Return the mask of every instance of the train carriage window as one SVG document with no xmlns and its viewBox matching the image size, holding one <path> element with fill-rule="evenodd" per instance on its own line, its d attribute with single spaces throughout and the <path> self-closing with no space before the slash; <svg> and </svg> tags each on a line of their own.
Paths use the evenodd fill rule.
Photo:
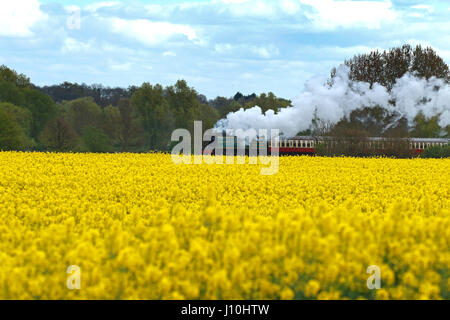
<svg viewBox="0 0 450 320">
<path fill-rule="evenodd" d="M 290 148 L 294 147 L 294 141 L 290 140 L 289 142 L 289 146 Z"/>
</svg>

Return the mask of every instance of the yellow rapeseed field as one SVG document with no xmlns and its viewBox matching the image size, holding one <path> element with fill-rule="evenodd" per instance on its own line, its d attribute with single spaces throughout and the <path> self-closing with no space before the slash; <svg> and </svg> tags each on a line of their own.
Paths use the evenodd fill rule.
<svg viewBox="0 0 450 320">
<path fill-rule="evenodd" d="M 0 299 L 358 299 L 450 299 L 450 160 L 412 160 L 294 157 L 281 158 L 279 174 L 262 177 L 259 165 L 174 165 L 169 155 L 149 154 L 59 154 L 2 152 L 0 156 Z M 381 272 L 381 290 L 368 290 L 367 267 L 377 265 Z M 67 268 L 72 265 L 79 266 L 81 273 L 81 290 L 69 290 Z"/>
</svg>

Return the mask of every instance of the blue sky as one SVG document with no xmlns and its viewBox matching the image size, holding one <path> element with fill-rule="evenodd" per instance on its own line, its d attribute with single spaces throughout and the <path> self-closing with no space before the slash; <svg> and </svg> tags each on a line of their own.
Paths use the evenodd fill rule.
<svg viewBox="0 0 450 320">
<path fill-rule="evenodd" d="M 211 98 L 218 95 L 231 96 L 240 91 L 245 94 L 273 91 L 277 95 L 292 99 L 299 93 L 307 80 L 314 76 L 327 74 L 331 68 L 357 53 L 368 52 L 373 49 L 387 49 L 404 43 L 430 45 L 450 64 L 450 1 L 380 0 L 365 1 L 329 0 L 199 0 L 193 1 L 173 0 L 147 1 L 141 0 L 121 1 L 63 0 L 16 0 L 0 2 L 0 62 L 30 76 L 32 81 L 39 85 L 52 84 L 68 81 L 82 83 L 100 83 L 110 86 L 140 85 L 144 81 L 169 85 L 180 79 L 185 79 L 200 92 Z"/>
</svg>

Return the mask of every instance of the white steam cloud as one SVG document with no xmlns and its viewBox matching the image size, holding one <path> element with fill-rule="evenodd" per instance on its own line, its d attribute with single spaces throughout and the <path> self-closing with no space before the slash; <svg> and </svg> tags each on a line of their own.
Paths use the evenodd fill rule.
<svg viewBox="0 0 450 320">
<path fill-rule="evenodd" d="M 326 85 L 326 77 L 315 78 L 307 82 L 303 91 L 293 102 L 291 107 L 282 109 L 276 114 L 271 110 L 263 114 L 260 107 L 255 107 L 247 110 L 241 109 L 236 112 L 228 114 L 226 118 L 216 124 L 216 130 L 241 130 L 278 129 L 287 137 L 295 136 L 299 132 L 309 129 L 316 113 L 319 119 L 328 122 L 335 123 L 344 118 L 349 116 L 352 111 L 362 108 L 379 106 L 406 118 L 410 124 L 420 111 L 427 117 L 440 116 L 439 124 L 443 129 L 450 124 L 450 85 L 440 79 L 432 78 L 428 80 L 418 78 L 408 73 L 398 80 L 390 93 L 382 85 L 374 84 L 371 90 L 369 83 L 350 81 L 349 76 L 349 69 L 345 66 L 340 66 L 337 71 L 333 86 Z M 392 105 L 389 101 L 396 101 L 396 106 Z"/>
</svg>

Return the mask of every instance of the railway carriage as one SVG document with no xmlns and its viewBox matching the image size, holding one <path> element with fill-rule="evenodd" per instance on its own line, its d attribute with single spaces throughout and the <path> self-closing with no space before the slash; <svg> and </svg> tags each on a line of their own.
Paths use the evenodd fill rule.
<svg viewBox="0 0 450 320">
<path fill-rule="evenodd" d="M 222 146 L 222 155 L 258 155 L 261 150 L 267 150 L 267 154 L 271 154 L 277 146 L 280 155 L 312 155 L 316 154 L 316 149 L 318 145 L 325 144 L 331 145 L 338 144 L 337 140 L 331 137 L 297 136 L 289 139 L 281 138 L 268 141 L 264 139 L 257 138 L 248 143 L 244 143 L 234 136 L 219 136 L 216 146 Z M 450 139 L 426 138 L 412 138 L 390 139 L 378 137 L 366 138 L 363 143 L 365 143 L 367 147 L 377 150 L 381 153 L 391 144 L 401 141 L 409 143 L 409 148 L 412 153 L 419 154 L 423 153 L 426 149 L 434 146 L 438 146 L 442 147 L 450 144 Z M 204 147 L 208 144 L 207 142 Z"/>
</svg>

